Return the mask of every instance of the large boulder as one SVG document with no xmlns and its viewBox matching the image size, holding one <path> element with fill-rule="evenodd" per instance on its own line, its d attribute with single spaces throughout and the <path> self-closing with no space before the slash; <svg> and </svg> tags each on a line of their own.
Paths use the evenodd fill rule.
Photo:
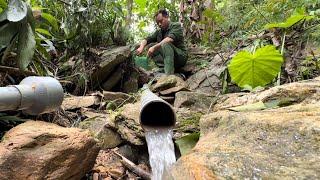
<svg viewBox="0 0 320 180">
<path fill-rule="evenodd" d="M 206 67 L 200 70 L 187 79 L 188 88 L 193 91 L 210 94 L 216 94 L 221 91 L 222 86 L 221 85 L 220 76 L 222 72 L 226 69 L 226 66 L 225 66 L 222 58 L 218 55 L 216 55 L 213 60 L 209 63 L 208 67 Z"/>
<path fill-rule="evenodd" d="M 139 122 L 140 104 L 140 102 L 136 102 L 138 103 L 124 105 L 119 112 L 115 112 L 113 115 L 112 113 L 110 118 L 113 123 L 110 125 L 114 128 L 118 130 L 116 131 L 121 135 L 122 139 L 123 139 L 135 145 L 145 145 L 144 132 Z"/>
<path fill-rule="evenodd" d="M 19 180 L 32 179 L 73 179 L 77 180 L 82 178 L 86 173 L 90 171 L 94 164 L 95 160 L 100 148 L 97 145 L 96 141 L 91 137 L 90 132 L 75 128 L 64 128 L 54 124 L 40 121 L 29 121 L 15 127 L 5 134 L 1 143 L 0 144 L 0 179 L 14 179 Z"/>
<path fill-rule="evenodd" d="M 117 146 L 123 142 L 120 136 L 116 131 L 116 130 L 110 127 L 111 123 L 107 114 L 93 112 L 91 111 L 86 111 L 82 113 L 82 114 L 87 117 L 87 119 L 79 123 L 79 128 L 86 129 L 88 129 L 95 138 L 99 140 L 99 144 L 102 149 L 113 148 Z"/>
<path fill-rule="evenodd" d="M 279 106 L 283 106 L 300 103 L 316 103 L 320 101 L 320 77 L 314 79 L 287 84 L 280 86 L 276 86 L 269 89 L 261 92 L 245 93 L 238 93 L 230 94 L 222 96 L 218 99 L 217 103 L 214 107 L 214 111 L 228 109 L 238 106 L 260 102 L 267 103 L 273 103 Z"/>
<path fill-rule="evenodd" d="M 189 108 L 196 111 L 202 111 L 206 110 L 207 113 L 211 107 L 215 104 L 217 99 L 215 96 L 202 93 L 192 92 L 184 91 L 180 91 L 175 94 L 175 98 L 174 105 L 175 108 L 179 108 L 184 107 Z"/>
<path fill-rule="evenodd" d="M 93 86 L 97 87 L 102 83 L 107 80 L 109 76 L 118 65 L 128 60 L 131 55 L 130 48 L 130 46 L 120 46 L 122 47 L 118 47 L 111 49 L 105 50 L 105 51 L 101 53 L 101 61 L 93 71 L 92 70 L 91 78 Z M 106 89 L 107 90 L 110 88 Z"/>
<path fill-rule="evenodd" d="M 171 176 L 174 179 L 277 179 L 318 179 L 320 176 L 320 137 L 320 105 L 318 92 L 320 83 L 316 79 L 313 80 L 280 86 L 263 92 L 235 97 L 229 95 L 225 100 L 221 99 L 220 103 L 216 105 L 218 111 L 202 116 L 200 122 L 200 127 L 201 137 L 196 146 L 190 153 L 180 158 L 171 170 Z M 274 100 L 284 97 L 289 97 L 290 103 L 285 107 L 278 107 L 270 109 L 257 111 L 244 112 L 237 112 L 225 110 L 229 103 L 240 105 L 257 101 Z M 233 99 L 228 100 L 231 96 Z"/>
</svg>

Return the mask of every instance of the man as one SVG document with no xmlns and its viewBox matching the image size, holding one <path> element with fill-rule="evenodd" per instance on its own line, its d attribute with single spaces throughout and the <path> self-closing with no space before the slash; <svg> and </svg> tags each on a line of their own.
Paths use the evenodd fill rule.
<svg viewBox="0 0 320 180">
<path fill-rule="evenodd" d="M 166 74 L 174 74 L 175 69 L 183 67 L 186 63 L 187 59 L 187 55 L 186 48 L 184 42 L 183 31 L 180 23 L 176 22 L 170 22 L 168 12 L 165 10 L 160 10 L 156 13 L 155 18 L 156 22 L 160 29 L 157 30 L 145 39 L 140 43 L 140 47 L 136 51 L 137 55 L 141 54 L 146 46 L 151 43 L 156 43 L 148 49 L 147 56 L 152 58 L 158 66 L 164 65 L 164 70 Z"/>
</svg>

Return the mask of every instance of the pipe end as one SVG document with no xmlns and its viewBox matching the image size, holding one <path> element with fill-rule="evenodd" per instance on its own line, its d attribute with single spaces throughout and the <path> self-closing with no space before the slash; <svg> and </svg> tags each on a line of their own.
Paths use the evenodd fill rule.
<svg viewBox="0 0 320 180">
<path fill-rule="evenodd" d="M 140 115 L 140 121 L 141 125 L 144 129 L 149 128 L 165 128 L 174 127 L 175 125 L 176 120 L 176 116 L 174 111 L 170 105 L 162 101 L 152 101 L 142 107 Z"/>
</svg>

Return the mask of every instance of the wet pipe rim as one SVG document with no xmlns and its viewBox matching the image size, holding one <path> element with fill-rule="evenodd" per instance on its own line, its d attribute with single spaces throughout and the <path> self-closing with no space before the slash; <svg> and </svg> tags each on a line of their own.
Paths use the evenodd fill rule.
<svg viewBox="0 0 320 180">
<path fill-rule="evenodd" d="M 170 104 L 164 100 L 157 96 L 160 99 L 156 99 L 148 102 L 141 107 L 139 115 L 139 122 L 141 126 L 144 130 L 155 129 L 159 129 L 166 128 L 164 129 L 171 128 L 175 127 L 176 123 L 176 118 L 177 120 L 176 114 L 171 104 Z M 144 124 L 142 120 L 143 110 L 144 112 L 145 108 L 151 104 L 155 104 L 153 103 L 161 103 L 165 105 L 171 110 L 172 114 L 172 120 L 170 125 L 166 126 L 152 126 Z"/>
</svg>

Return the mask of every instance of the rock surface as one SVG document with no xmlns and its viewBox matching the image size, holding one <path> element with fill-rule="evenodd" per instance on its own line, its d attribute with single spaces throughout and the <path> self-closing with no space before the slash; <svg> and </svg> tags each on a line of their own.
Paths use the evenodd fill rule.
<svg viewBox="0 0 320 180">
<path fill-rule="evenodd" d="M 75 109 L 83 107 L 87 107 L 101 103 L 98 96 L 71 96 L 69 97 L 65 97 L 63 101 L 61 106 L 64 110 L 68 110 Z"/>
<path fill-rule="evenodd" d="M 54 124 L 40 121 L 29 121 L 15 127 L 5 134 L 0 145 L 0 179 L 13 179 L 17 180 L 36 179 L 73 179 L 78 180 L 85 176 L 86 173 L 90 171 L 93 166 L 99 150 L 95 140 L 91 138 L 89 133 L 90 132 L 75 128 L 64 128 Z"/>
<path fill-rule="evenodd" d="M 141 145 L 145 144 L 144 136 L 144 132 L 139 122 L 140 102 L 138 102 L 134 104 L 128 104 L 124 105 L 121 111 L 112 115 L 111 120 L 113 123 L 112 127 L 113 126 L 121 136 L 123 139 L 135 145 Z"/>
<path fill-rule="evenodd" d="M 163 77 L 162 75 L 152 87 L 152 91 L 160 91 L 160 94 L 163 95 L 168 95 L 182 90 L 186 90 L 187 86 L 186 82 L 180 77 L 179 77 L 175 75 L 164 75 Z"/>
<path fill-rule="evenodd" d="M 318 103 L 320 100 L 320 77 L 314 79 L 287 84 L 280 86 L 273 87 L 267 90 L 261 92 L 251 93 L 239 93 L 229 94 L 221 97 L 218 101 L 214 108 L 215 111 L 243 105 L 255 103 L 260 101 L 264 103 L 269 103 L 274 102 L 282 106 L 300 103 Z"/>
<path fill-rule="evenodd" d="M 93 85 L 97 87 L 101 83 L 105 81 L 112 72 L 113 71 L 115 67 L 124 62 L 130 57 L 130 46 L 120 46 L 122 47 L 117 47 L 109 50 L 105 50 L 101 55 L 101 59 L 102 59 L 101 63 L 97 66 L 91 75 L 92 83 Z"/>
<path fill-rule="evenodd" d="M 108 114 L 97 113 L 89 111 L 85 112 L 82 114 L 89 118 L 79 123 L 79 128 L 86 129 L 88 129 L 92 134 L 95 138 L 99 140 L 99 144 L 102 149 L 111 148 L 113 148 L 117 146 L 123 142 L 123 141 L 118 133 L 112 128 L 110 126 L 111 123 L 107 115 Z"/>
<path fill-rule="evenodd" d="M 179 91 L 181 92 L 177 92 L 175 96 L 174 107 L 177 108 L 185 107 L 189 108 L 193 110 L 203 111 L 206 110 L 206 112 L 214 105 L 217 99 L 216 97 L 207 94 L 201 93 L 191 92 L 183 91 Z"/>
<path fill-rule="evenodd" d="M 220 76 L 221 74 L 225 69 L 226 68 L 222 59 L 217 55 L 216 55 L 213 60 L 209 63 L 208 67 L 205 68 L 192 75 L 187 81 L 188 87 L 191 90 L 198 92 L 210 94 L 217 94 L 217 92 L 220 92 L 221 88 Z"/>
<path fill-rule="evenodd" d="M 220 98 L 220 103 L 216 105 L 217 111 L 201 117 L 200 124 L 201 137 L 196 146 L 190 153 L 180 158 L 171 171 L 171 177 L 174 179 L 282 179 L 318 179 L 320 176 L 320 137 L 320 104 L 318 95 L 320 83 L 317 79 L 308 81 L 289 84 L 269 89 L 269 90 L 249 95 L 248 94 L 239 96 L 231 95 L 226 96 L 224 100 Z M 290 103 L 285 107 L 280 107 L 264 110 L 249 112 L 236 112 L 224 110 L 228 103 L 236 106 L 254 102 L 258 100 L 278 99 L 283 97 L 289 97 Z"/>
</svg>

